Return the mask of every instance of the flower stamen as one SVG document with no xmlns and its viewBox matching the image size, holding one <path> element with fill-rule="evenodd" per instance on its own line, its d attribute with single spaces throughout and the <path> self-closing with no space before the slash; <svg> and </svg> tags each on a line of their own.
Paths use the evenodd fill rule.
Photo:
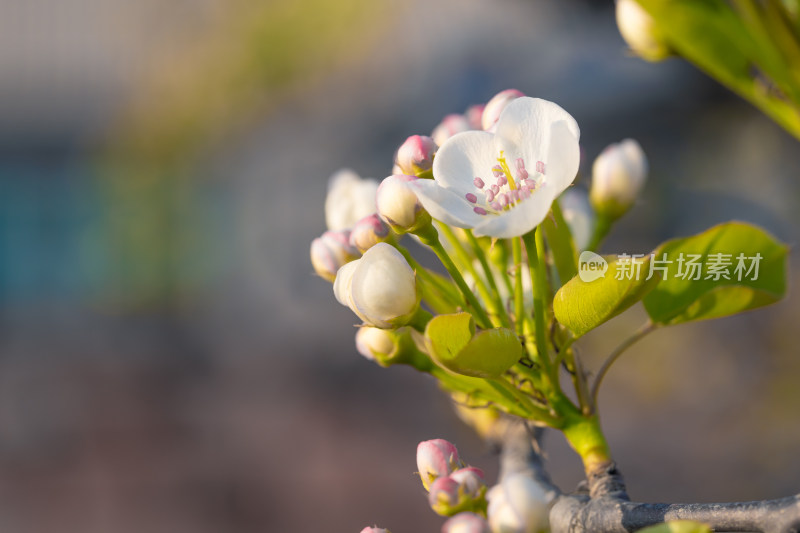
<svg viewBox="0 0 800 533">
<path fill-rule="evenodd" d="M 511 190 L 515 190 L 517 188 L 515 183 L 511 172 L 505 157 L 504 156 L 504 152 L 502 149 L 500 152 L 500 157 L 497 158 L 500 167 L 507 178 L 509 186 Z"/>
</svg>

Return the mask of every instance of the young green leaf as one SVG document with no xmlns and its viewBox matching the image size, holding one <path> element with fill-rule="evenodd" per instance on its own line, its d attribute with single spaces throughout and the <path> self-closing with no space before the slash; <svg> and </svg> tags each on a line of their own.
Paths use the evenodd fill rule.
<svg viewBox="0 0 800 533">
<path fill-rule="evenodd" d="M 773 303 L 782 298 L 786 290 L 786 266 L 788 249 L 763 230 L 754 226 L 739 222 L 731 222 L 716 226 L 695 236 L 667 241 L 654 251 L 654 259 L 666 269 L 661 282 L 644 299 L 645 308 L 653 321 L 662 324 L 672 324 L 727 316 Z"/>
<path fill-rule="evenodd" d="M 473 318 L 469 313 L 457 313 L 446 315 L 440 315 L 432 319 L 428 324 L 425 331 L 425 342 L 431 357 L 441 366 L 455 373 L 474 377 L 489 378 L 498 377 L 520 359 L 522 352 L 521 342 L 513 332 L 505 328 L 493 328 L 477 332 Z"/>
<path fill-rule="evenodd" d="M 604 259 L 609 266 L 606 272 L 590 281 L 584 269 L 562 287 L 557 293 L 554 300 L 554 313 L 557 320 L 572 331 L 577 338 L 583 335 L 619 314 L 637 302 L 660 282 L 660 271 L 650 272 L 650 256 L 642 257 L 635 260 L 607 255 Z M 581 256 L 581 268 L 585 269 L 588 264 Z M 598 262 L 601 257 L 596 256 Z"/>
</svg>

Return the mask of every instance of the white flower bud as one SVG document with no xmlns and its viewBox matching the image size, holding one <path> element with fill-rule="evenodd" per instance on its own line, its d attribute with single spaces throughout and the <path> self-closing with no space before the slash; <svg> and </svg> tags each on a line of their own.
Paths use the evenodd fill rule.
<svg viewBox="0 0 800 533">
<path fill-rule="evenodd" d="M 383 180 L 378 188 L 377 195 L 377 206 L 379 215 L 396 233 L 402 233 L 413 231 L 432 222 L 430 216 L 421 205 L 414 191 L 410 188 L 409 183 L 419 179 L 413 176 L 405 175 L 392 175 Z"/>
<path fill-rule="evenodd" d="M 449 138 L 458 133 L 472 129 L 468 120 L 464 115 L 458 114 L 450 114 L 445 117 L 439 125 L 432 132 L 431 137 L 438 146 L 440 146 Z"/>
<path fill-rule="evenodd" d="M 595 210 L 599 215 L 612 219 L 618 218 L 631 207 L 638 196 L 646 180 L 648 169 L 647 159 L 641 147 L 635 140 L 627 139 L 619 143 L 608 146 L 594 161 L 592 172 L 592 182 L 590 192 L 590 201 Z"/>
<path fill-rule="evenodd" d="M 420 442 L 417 448 L 417 453 L 416 458 L 418 471 L 425 489 L 429 490 L 433 481 L 440 477 L 447 476 L 456 469 L 460 464 L 458 452 L 455 446 L 451 443 L 443 439 L 433 439 L 426 441 Z"/>
<path fill-rule="evenodd" d="M 488 523 L 480 516 L 471 512 L 462 512 L 447 520 L 443 525 L 441 531 L 443 533 L 491 533 Z"/>
<path fill-rule="evenodd" d="M 559 200 L 564 219 L 568 226 L 572 234 L 574 243 L 578 250 L 585 250 L 589 244 L 594 229 L 595 219 L 594 213 L 589 201 L 588 195 L 583 189 L 571 188 L 562 194 Z"/>
<path fill-rule="evenodd" d="M 350 229 L 359 220 L 371 214 L 376 211 L 375 196 L 379 182 L 372 179 L 361 179 L 354 171 L 343 169 L 331 176 L 328 182 L 328 191 L 325 203 L 325 213 L 326 223 L 329 230 L 341 230 Z"/>
<path fill-rule="evenodd" d="M 388 238 L 390 234 L 390 228 L 378 216 L 376 212 L 372 214 L 363 218 L 354 225 L 350 233 L 350 245 L 356 248 L 359 252 L 363 253 L 370 248 L 379 242 L 385 242 Z"/>
<path fill-rule="evenodd" d="M 505 477 L 501 483 L 491 488 L 487 494 L 488 504 L 488 520 L 493 533 L 536 533 L 548 530 L 549 526 L 549 505 L 545 491 L 533 478 L 524 473 L 517 473 Z"/>
<path fill-rule="evenodd" d="M 334 293 L 337 300 L 342 304 L 347 306 L 366 323 L 381 328 L 392 328 L 406 324 L 418 308 L 419 300 L 417 293 L 415 273 L 400 252 L 387 243 L 378 243 L 367 251 L 361 258 L 345 265 L 338 271 L 334 283 Z"/>
<path fill-rule="evenodd" d="M 670 55 L 670 48 L 665 44 L 664 38 L 651 15 L 634 0 L 617 0 L 616 7 L 616 20 L 621 35 L 633 52 L 644 59 L 650 61 L 661 61 Z"/>
<path fill-rule="evenodd" d="M 312 265 L 316 273 L 325 279 L 332 282 L 335 278 L 338 271 L 342 266 L 358 257 L 359 253 L 357 249 L 350 245 L 350 232 L 345 230 L 343 231 L 327 231 L 320 237 L 312 241 L 310 249 L 310 256 Z"/>
<path fill-rule="evenodd" d="M 400 168 L 403 174 L 412 175 L 417 175 L 431 170 L 433 163 L 434 156 L 438 147 L 432 138 L 427 136 L 414 135 L 407 138 L 398 150 L 395 159 L 395 165 Z"/>
<path fill-rule="evenodd" d="M 510 102 L 525 95 L 517 89 L 507 89 L 494 96 L 486 105 L 483 111 L 481 123 L 484 130 L 489 131 L 494 131 L 495 124 L 498 120 L 501 113 Z"/>
<path fill-rule="evenodd" d="M 388 330 L 366 326 L 358 329 L 355 340 L 357 351 L 367 359 L 374 361 L 388 357 L 394 352 L 397 346 L 395 336 Z"/>
</svg>

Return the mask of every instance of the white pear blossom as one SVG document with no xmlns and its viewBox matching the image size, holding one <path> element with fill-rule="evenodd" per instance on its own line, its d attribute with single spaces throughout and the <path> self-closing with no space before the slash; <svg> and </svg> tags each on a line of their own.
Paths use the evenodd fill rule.
<svg viewBox="0 0 800 533">
<path fill-rule="evenodd" d="M 546 493 L 540 485 L 529 475 L 525 473 L 517 473 L 506 476 L 501 483 L 491 488 L 487 494 L 488 506 L 487 514 L 492 533 L 537 533 L 549 530 L 549 505 Z"/>
<path fill-rule="evenodd" d="M 337 300 L 343 305 L 347 306 L 366 323 L 381 328 L 391 328 L 405 324 L 415 312 L 419 303 L 416 287 L 415 273 L 402 255 L 391 245 L 384 243 L 378 243 L 364 253 L 361 258 L 346 264 L 338 270 L 334 284 L 334 293 Z"/>
<path fill-rule="evenodd" d="M 631 138 L 618 143 L 610 145 L 594 160 L 592 171 L 592 182 L 590 190 L 590 202 L 598 214 L 612 218 L 617 218 L 623 214 L 631 207 L 643 188 L 648 172 L 648 164 L 647 159 L 639 143 Z"/>
<path fill-rule="evenodd" d="M 356 222 L 365 217 L 376 212 L 376 206 L 375 197 L 378 185 L 377 180 L 360 178 L 358 174 L 348 169 L 343 169 L 331 176 L 328 182 L 328 191 L 325 202 L 325 217 L 328 230 L 343 230 L 350 229 Z"/>
<path fill-rule="evenodd" d="M 409 183 L 425 209 L 435 218 L 451 226 L 474 229 L 475 235 L 505 238 L 520 236 L 530 231 L 545 218 L 553 202 L 574 180 L 579 166 L 579 128 L 574 118 L 556 104 L 540 99 L 521 97 L 509 103 L 500 115 L 495 132 L 471 131 L 458 134 L 447 140 L 437 153 L 433 168 L 434 180 L 417 180 Z"/>
</svg>

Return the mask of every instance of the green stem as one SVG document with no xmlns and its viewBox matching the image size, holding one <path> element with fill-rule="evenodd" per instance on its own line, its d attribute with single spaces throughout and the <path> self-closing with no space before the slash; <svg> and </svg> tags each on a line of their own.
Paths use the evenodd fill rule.
<svg viewBox="0 0 800 533">
<path fill-rule="evenodd" d="M 608 357 L 598 372 L 591 393 L 592 403 L 596 408 L 600 385 L 608 371 L 615 361 L 632 345 L 658 327 L 653 323 L 648 321 L 633 334 L 620 344 Z"/>
<path fill-rule="evenodd" d="M 449 226 L 442 224 L 439 227 L 442 233 L 453 248 L 456 258 L 464 269 L 471 275 L 475 282 L 475 286 L 484 302 L 489 306 L 490 314 L 499 319 L 501 313 L 502 305 L 498 306 L 496 301 L 483 279 L 477 272 L 469 255 L 458 238 Z M 493 320 L 493 325 L 502 325 Z"/>
<path fill-rule="evenodd" d="M 606 216 L 598 215 L 595 222 L 592 236 L 586 250 L 597 251 L 600 245 L 611 229 L 613 221 Z"/>
<path fill-rule="evenodd" d="M 558 378 L 557 366 L 554 373 L 550 360 L 546 335 L 545 306 L 545 298 L 548 298 L 549 291 L 547 283 L 546 266 L 544 259 L 544 249 L 543 234 L 541 230 L 537 229 L 521 237 L 525 243 L 533 289 L 535 333 L 536 346 L 538 358 L 543 370 L 548 377 L 554 390 L 559 390 L 560 386 Z"/>
<path fill-rule="evenodd" d="M 484 329 L 490 329 L 492 326 L 490 319 L 483 308 L 465 282 L 461 274 L 444 248 L 439 240 L 437 231 L 431 224 L 417 233 L 422 242 L 431 248 L 445 267 L 460 290 L 467 303 L 472 307 L 472 310 L 476 316 L 476 322 Z"/>
<path fill-rule="evenodd" d="M 588 478 L 606 465 L 610 463 L 612 459 L 610 449 L 604 436 L 597 416 L 573 415 L 567 419 L 562 430 L 568 442 L 581 458 Z"/>
<path fill-rule="evenodd" d="M 495 309 L 499 316 L 501 322 L 504 327 L 510 327 L 511 322 L 500 295 L 493 271 L 490 267 L 483 249 L 471 230 L 467 229 L 465 233 L 472 249 L 480 263 L 491 289 Z"/>
<path fill-rule="evenodd" d="M 514 267 L 514 276 L 515 280 L 514 287 L 514 308 L 516 332 L 518 336 L 522 336 L 524 332 L 524 322 L 525 317 L 524 304 L 524 298 L 522 278 L 522 243 L 519 237 L 512 238 L 512 248 Z"/>
<path fill-rule="evenodd" d="M 529 414 L 526 418 L 542 422 L 552 427 L 559 427 L 561 422 L 558 418 L 552 415 L 544 409 L 537 406 L 521 391 L 511 384 L 501 378 L 499 379 L 486 379 L 487 383 L 496 390 L 511 400 L 520 404 Z"/>
<path fill-rule="evenodd" d="M 571 279 L 577 274 L 578 258 L 572 234 L 560 208 L 558 200 L 552 203 L 552 221 L 549 216 L 543 223 L 547 239 L 547 243 L 552 251 L 555 264 L 560 282 L 558 286 L 562 285 Z"/>
</svg>

